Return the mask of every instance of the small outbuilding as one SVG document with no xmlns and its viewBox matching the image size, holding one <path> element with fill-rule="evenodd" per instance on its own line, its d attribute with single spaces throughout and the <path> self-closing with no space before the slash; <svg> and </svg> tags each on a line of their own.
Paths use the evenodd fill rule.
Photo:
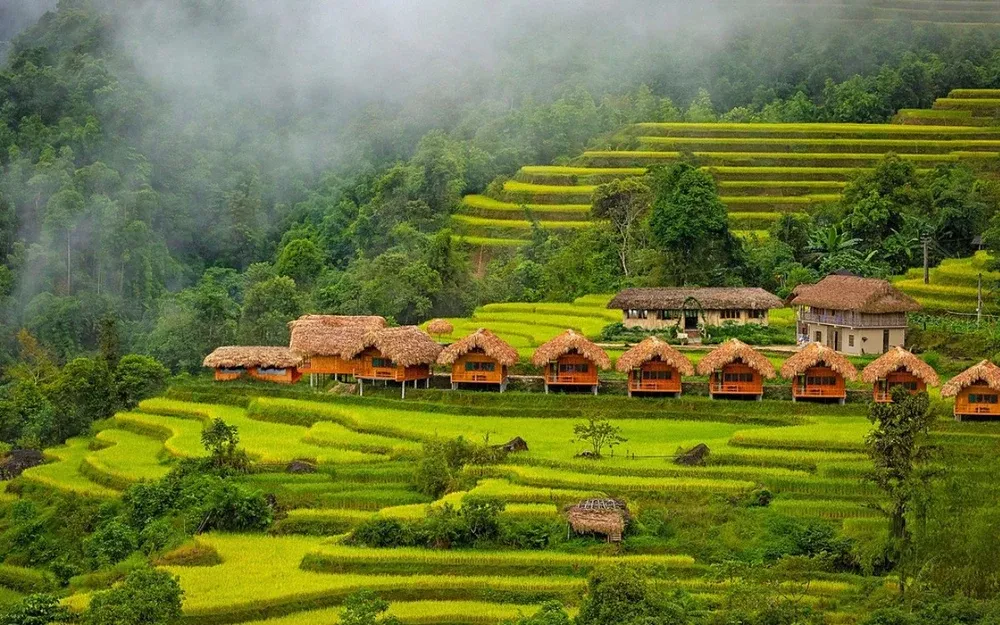
<svg viewBox="0 0 1000 625">
<path fill-rule="evenodd" d="M 223 346 L 217 348 L 204 359 L 203 366 L 215 369 L 215 381 L 229 381 L 238 379 L 244 376 L 271 382 L 290 384 L 298 381 L 302 375 L 298 369 L 302 359 L 287 347 L 263 346 Z"/>
<path fill-rule="evenodd" d="M 359 382 L 362 395 L 364 380 L 392 382 L 400 383 L 402 387 L 401 395 L 405 398 L 406 383 L 413 382 L 414 388 L 421 379 L 428 387 L 431 374 L 431 365 L 435 362 L 442 349 L 440 345 L 416 326 L 404 326 L 400 327 L 372 330 L 361 335 L 345 347 L 342 353 L 345 359 L 354 361 L 354 376 Z"/>
<path fill-rule="evenodd" d="M 877 403 L 892 403 L 891 392 L 894 387 L 902 385 L 911 395 L 926 391 L 928 386 L 939 386 L 940 382 L 939 377 L 933 368 L 915 355 L 899 346 L 896 346 L 864 368 L 861 374 L 861 381 L 873 385 L 873 401 Z"/>
<path fill-rule="evenodd" d="M 781 367 L 781 376 L 792 381 L 792 397 L 794 402 L 801 399 L 818 400 L 835 400 L 842 404 L 846 402 L 846 381 L 853 381 L 857 376 L 857 370 L 844 356 L 827 346 L 814 342 L 807 345 L 792 356 Z"/>
<path fill-rule="evenodd" d="M 950 380 L 942 388 L 941 397 L 955 397 L 954 414 L 956 420 L 961 421 L 967 418 L 979 419 L 1000 417 L 1000 368 L 988 360 L 984 360 Z"/>
<path fill-rule="evenodd" d="M 645 339 L 624 353 L 616 363 L 617 370 L 628 375 L 628 393 L 630 397 L 635 393 L 669 394 L 680 396 L 682 389 L 682 376 L 694 375 L 694 368 L 688 359 L 672 346 L 658 337 L 652 336 Z"/>
<path fill-rule="evenodd" d="M 444 348 L 438 358 L 438 364 L 451 367 L 451 383 L 453 391 L 458 389 L 460 384 L 484 385 L 497 385 L 501 393 L 506 389 L 508 378 L 508 368 L 516 364 L 519 358 L 518 352 L 513 347 L 490 331 L 483 328 Z"/>
<path fill-rule="evenodd" d="M 544 368 L 544 376 L 545 392 L 548 393 L 551 386 L 570 387 L 590 387 L 593 394 L 597 394 L 599 384 L 598 368 L 607 370 L 611 365 L 610 357 L 602 349 L 582 335 L 572 330 L 568 330 L 537 348 L 532 358 L 532 363 L 536 366 Z"/>
<path fill-rule="evenodd" d="M 763 380 L 775 378 L 776 374 L 774 367 L 767 358 L 748 345 L 737 339 L 730 339 L 705 356 L 696 367 L 697 374 L 709 377 L 709 392 L 712 397 L 752 397 L 760 400 L 763 396 Z"/>
<path fill-rule="evenodd" d="M 576 534 L 600 534 L 607 537 L 608 542 L 617 542 L 621 541 L 629 519 L 629 512 L 624 501 L 613 499 L 588 499 L 570 508 L 567 515 L 570 526 Z"/>
</svg>

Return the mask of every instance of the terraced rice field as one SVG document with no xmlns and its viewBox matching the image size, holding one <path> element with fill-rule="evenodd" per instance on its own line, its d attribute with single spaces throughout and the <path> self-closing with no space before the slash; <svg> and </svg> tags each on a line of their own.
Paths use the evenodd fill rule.
<svg viewBox="0 0 1000 625">
<path fill-rule="evenodd" d="M 929 284 L 923 284 L 923 269 L 912 269 L 905 275 L 895 280 L 896 286 L 919 301 L 928 312 L 943 312 L 974 313 L 978 304 L 978 281 L 981 274 L 982 281 L 984 312 L 997 313 L 993 293 L 994 286 L 1000 282 L 1000 273 L 990 269 L 991 259 L 985 252 L 978 252 L 974 257 L 961 259 L 950 259 L 942 261 L 939 266 L 930 270 Z"/>
<path fill-rule="evenodd" d="M 467 244 L 483 247 L 515 247 L 529 240 L 532 221 L 553 232 L 571 232 L 588 224 L 591 196 L 596 186 L 617 178 L 645 175 L 647 167 L 672 163 L 682 158 L 691 158 L 718 180 L 720 196 L 729 210 L 731 228 L 742 236 L 761 235 L 784 213 L 807 213 L 822 205 L 838 201 L 848 181 L 892 151 L 926 171 L 939 164 L 961 162 L 976 166 L 1000 158 L 1000 90 L 956 90 L 936 102 L 932 110 L 902 110 L 893 124 L 816 124 L 638 123 L 622 131 L 617 149 L 585 151 L 568 166 L 524 166 L 496 198 L 475 194 L 465 197 L 452 225 Z"/>
<path fill-rule="evenodd" d="M 460 623 L 490 625 L 532 611 L 545 599 L 559 599 L 575 611 L 591 569 L 608 562 L 641 564 L 660 587 L 684 589 L 710 609 L 720 608 L 727 584 L 708 575 L 707 562 L 681 551 L 647 550 L 639 542 L 622 553 L 597 541 L 586 551 L 470 551 L 412 548 L 378 549 L 346 544 L 342 535 L 374 515 L 408 521 L 422 519 L 431 509 L 449 504 L 460 508 L 466 494 L 487 495 L 504 500 L 506 518 L 560 520 L 566 506 L 594 496 L 623 497 L 635 513 L 650 505 L 702 505 L 706 498 L 734 498 L 764 487 L 776 496 L 769 508 L 787 517 L 820 519 L 861 532 L 879 532 L 883 526 L 870 505 L 878 496 L 858 478 L 869 467 L 860 445 L 869 428 L 864 405 L 831 406 L 777 402 L 714 402 L 699 397 L 667 401 L 629 400 L 623 397 L 565 398 L 456 392 L 440 400 L 434 391 L 416 392 L 409 402 L 387 398 L 319 396 L 302 389 L 300 398 L 273 398 L 206 382 L 172 389 L 168 396 L 142 402 L 136 411 L 117 415 L 92 440 L 74 439 L 67 446 L 48 451 L 53 462 L 25 472 L 24 481 L 39 486 L 103 499 L 115 497 L 129 483 L 162 476 L 176 457 L 202 454 L 198 437 L 207 419 L 218 417 L 237 426 L 247 449 L 265 470 L 240 479 L 274 496 L 284 511 L 269 534 L 209 534 L 195 538 L 200 552 L 214 554 L 211 564 L 163 565 L 179 578 L 185 593 L 185 622 L 245 624 L 337 623 L 339 602 L 358 589 L 372 589 L 391 602 L 391 612 L 407 624 Z M 443 438 L 502 441 L 517 435 L 529 441 L 530 451 L 509 456 L 503 464 L 466 467 L 463 489 L 434 501 L 417 492 L 411 480 L 420 443 Z M 628 442 L 600 462 L 574 457 L 583 447 L 573 441 L 573 429 L 587 400 L 619 425 Z M 848 622 L 865 581 L 852 575 L 828 575 L 812 582 L 801 601 Z M 670 461 L 676 451 L 703 442 L 713 450 L 705 466 L 683 466 Z M 316 473 L 287 474 L 280 464 L 303 458 L 317 463 Z M 227 405 L 175 400 L 208 391 L 233 400 Z M 968 424 L 948 424 L 948 437 L 980 437 Z M 86 604 L 87 594 L 77 594 L 67 602 L 78 608 Z"/>
</svg>

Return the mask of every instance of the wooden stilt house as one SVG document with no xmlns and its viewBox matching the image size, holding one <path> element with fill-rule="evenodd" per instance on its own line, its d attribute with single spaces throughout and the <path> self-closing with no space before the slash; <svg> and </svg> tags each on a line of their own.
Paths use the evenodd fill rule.
<svg viewBox="0 0 1000 625">
<path fill-rule="evenodd" d="M 846 381 L 853 381 L 857 376 L 857 370 L 847 359 L 832 348 L 813 341 L 791 357 L 782 365 L 781 376 L 792 381 L 792 397 L 794 402 L 802 399 L 827 401 L 834 400 L 842 404 L 846 402 Z"/>
<path fill-rule="evenodd" d="M 346 347 L 357 342 L 365 333 L 386 327 L 385 318 L 374 316 L 307 315 L 289 323 L 290 333 L 290 349 L 303 358 L 299 369 L 300 373 L 310 375 L 310 382 L 314 384 L 317 375 L 354 375 L 357 362 L 343 356 Z"/>
<path fill-rule="evenodd" d="M 431 374 L 431 365 L 435 362 L 442 349 L 440 345 L 416 326 L 406 326 L 373 330 L 360 335 L 347 345 L 342 352 L 343 357 L 354 362 L 354 375 L 361 385 L 362 395 L 364 380 L 401 383 L 403 398 L 407 384 L 412 382 L 415 389 L 419 381 L 424 381 L 428 387 Z"/>
<path fill-rule="evenodd" d="M 223 346 L 216 349 L 204 359 L 203 366 L 215 369 L 215 380 L 220 381 L 236 380 L 245 376 L 271 382 L 290 384 L 298 381 L 302 374 L 297 370 L 302 359 L 286 347 L 262 346 Z"/>
<path fill-rule="evenodd" d="M 518 351 L 487 329 L 480 329 L 475 332 L 444 348 L 438 358 L 438 363 L 450 367 L 452 389 L 456 390 L 460 384 L 485 385 L 497 385 L 501 393 L 506 389 L 508 378 L 508 368 L 516 364 L 519 358 Z"/>
<path fill-rule="evenodd" d="M 892 403 L 891 392 L 894 387 L 901 386 L 911 394 L 915 394 L 926 391 L 928 386 L 936 386 L 940 384 L 939 377 L 932 367 L 907 350 L 897 346 L 865 367 L 861 374 L 862 381 L 873 385 L 873 401 L 877 403 Z"/>
<path fill-rule="evenodd" d="M 620 357 L 615 365 L 619 372 L 628 373 L 628 392 L 630 397 L 635 393 L 668 394 L 679 396 L 682 390 L 682 375 L 694 375 L 694 368 L 688 359 L 668 343 L 652 335 L 631 348 Z"/>
<path fill-rule="evenodd" d="M 730 339 L 708 354 L 699 362 L 696 369 L 698 374 L 709 377 L 709 391 L 712 398 L 729 396 L 734 397 L 752 397 L 760 400 L 763 396 L 763 380 L 775 378 L 776 371 L 768 359 L 748 345 L 736 339 Z"/>
<path fill-rule="evenodd" d="M 1000 368 L 986 359 L 950 380 L 942 388 L 941 397 L 955 397 L 954 415 L 956 420 L 995 418 L 1000 417 Z"/>
<path fill-rule="evenodd" d="M 533 365 L 544 368 L 544 381 L 546 394 L 552 386 L 565 387 L 589 387 L 596 396 L 599 384 L 598 369 L 608 369 L 611 365 L 610 359 L 606 353 L 590 340 L 572 330 L 567 330 L 538 348 L 532 356 Z"/>
</svg>

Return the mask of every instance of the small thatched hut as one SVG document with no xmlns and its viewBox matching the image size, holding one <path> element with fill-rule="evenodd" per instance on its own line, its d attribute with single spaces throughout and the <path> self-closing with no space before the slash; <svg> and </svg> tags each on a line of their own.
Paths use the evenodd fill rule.
<svg viewBox="0 0 1000 625">
<path fill-rule="evenodd" d="M 863 369 L 860 380 L 873 385 L 873 400 L 877 403 L 888 403 L 892 402 L 891 391 L 895 386 L 902 386 L 911 394 L 923 393 L 928 386 L 938 386 L 940 382 L 939 377 L 932 367 L 910 352 L 897 345 Z"/>
<path fill-rule="evenodd" d="M 318 374 L 337 375 L 354 375 L 356 363 L 343 355 L 344 349 L 355 342 L 367 332 L 386 327 L 385 318 L 374 316 L 307 315 L 289 323 L 290 333 L 290 349 L 302 357 L 303 361 L 299 368 L 300 372 L 312 376 Z"/>
<path fill-rule="evenodd" d="M 451 335 L 454 331 L 454 326 L 449 322 L 447 320 L 438 318 L 430 321 L 427 325 L 427 332 L 439 338 L 445 335 Z"/>
<path fill-rule="evenodd" d="M 708 354 L 696 366 L 697 374 L 709 376 L 709 393 L 714 398 L 719 396 L 756 397 L 759 401 L 763 396 L 763 380 L 775 378 L 776 371 L 768 359 L 748 345 L 736 339 L 730 339 Z"/>
<path fill-rule="evenodd" d="M 453 390 L 458 388 L 460 384 L 483 384 L 498 385 L 501 393 L 506 389 L 508 378 L 508 368 L 517 363 L 519 358 L 518 352 L 506 342 L 488 330 L 482 328 L 445 348 L 438 357 L 438 364 L 451 366 L 451 382 Z"/>
<path fill-rule="evenodd" d="M 649 393 L 666 393 L 680 395 L 682 388 L 682 375 L 694 375 L 694 368 L 688 359 L 665 341 L 654 336 L 645 339 L 624 353 L 616 363 L 617 370 L 628 374 L 628 392 L 630 397 L 634 392 Z"/>
<path fill-rule="evenodd" d="M 217 348 L 204 359 L 203 365 L 214 369 L 216 381 L 234 380 L 246 375 L 258 379 L 274 382 L 290 384 L 296 382 L 301 376 L 298 367 L 302 359 L 286 347 L 262 346 L 223 346 Z"/>
<path fill-rule="evenodd" d="M 951 379 L 942 388 L 941 397 L 956 397 L 954 411 L 955 419 L 960 421 L 966 418 L 990 418 L 1000 416 L 1000 368 L 988 360 L 984 360 Z"/>
<path fill-rule="evenodd" d="M 535 366 L 544 367 L 545 390 L 547 394 L 551 385 L 573 387 L 590 386 L 593 394 L 597 394 L 599 382 L 597 368 L 608 369 L 611 365 L 610 358 L 602 349 L 582 335 L 572 330 L 568 330 L 537 348 L 532 357 L 532 362 Z"/>
<path fill-rule="evenodd" d="M 573 531 L 579 534 L 601 534 L 606 536 L 609 542 L 621 542 L 629 517 L 627 507 L 623 501 L 612 499 L 588 499 L 570 508 L 567 515 L 569 523 Z"/>
<path fill-rule="evenodd" d="M 841 403 L 846 402 L 846 380 L 854 380 L 857 376 L 857 370 L 844 356 L 827 346 L 814 342 L 807 345 L 783 363 L 781 370 L 782 377 L 792 380 L 792 393 L 793 401 L 804 399 L 828 400 L 834 399 Z"/>
<path fill-rule="evenodd" d="M 356 362 L 354 376 L 362 383 L 361 390 L 363 394 L 363 380 L 377 380 L 399 382 L 402 386 L 402 396 L 405 397 L 406 383 L 412 381 L 415 388 L 419 380 L 424 380 L 429 387 L 430 367 L 436 360 L 442 349 L 440 345 L 416 326 L 404 326 L 374 330 L 361 334 L 347 344 L 342 353 L 343 357 Z"/>
</svg>

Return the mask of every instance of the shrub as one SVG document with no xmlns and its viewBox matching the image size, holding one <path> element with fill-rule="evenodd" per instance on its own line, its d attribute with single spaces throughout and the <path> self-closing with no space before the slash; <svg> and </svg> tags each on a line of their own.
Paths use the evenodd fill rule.
<svg viewBox="0 0 1000 625">
<path fill-rule="evenodd" d="M 500 534 L 500 525 L 499 518 L 505 507 L 505 502 L 495 497 L 475 495 L 466 495 L 462 500 L 462 506 L 460 512 L 464 525 L 464 531 L 467 535 L 466 543 L 474 543 L 480 541 L 494 541 L 498 539 Z"/>
<path fill-rule="evenodd" d="M 351 537 L 351 541 L 371 547 L 384 548 L 411 546 L 415 544 L 414 535 L 412 529 L 397 519 L 379 517 L 375 517 L 364 522 L 355 529 Z"/>
<path fill-rule="evenodd" d="M 181 617 L 181 602 L 183 593 L 176 578 L 165 572 L 146 567 L 132 571 L 126 577 L 123 583 L 108 590 L 94 593 L 90 605 L 82 620 L 85 625 L 162 625 L 178 622 Z"/>
<path fill-rule="evenodd" d="M 45 625 L 66 620 L 70 617 L 69 611 L 61 605 L 57 598 L 48 594 L 33 594 L 25 597 L 18 603 L 10 607 L 0 618 L 0 625 Z"/>
<path fill-rule="evenodd" d="M 132 528 L 116 519 L 112 519 L 98 527 L 96 531 L 84 541 L 85 551 L 101 566 L 107 566 L 115 564 L 125 559 L 136 549 L 138 540 L 135 532 Z"/>
<path fill-rule="evenodd" d="M 730 324 L 725 324 L 721 326 L 706 326 L 705 331 L 705 336 L 702 341 L 707 344 L 718 344 L 734 338 L 738 339 L 750 345 L 792 345 L 796 344 L 796 338 L 793 330 L 771 326 L 765 326 L 751 323 L 742 325 Z"/>
<path fill-rule="evenodd" d="M 114 380 L 120 406 L 127 410 L 133 409 L 139 402 L 162 392 L 166 387 L 166 382 L 169 372 L 163 365 L 152 357 L 134 354 L 130 354 L 123 357 L 119 362 L 114 374 Z"/>
</svg>

